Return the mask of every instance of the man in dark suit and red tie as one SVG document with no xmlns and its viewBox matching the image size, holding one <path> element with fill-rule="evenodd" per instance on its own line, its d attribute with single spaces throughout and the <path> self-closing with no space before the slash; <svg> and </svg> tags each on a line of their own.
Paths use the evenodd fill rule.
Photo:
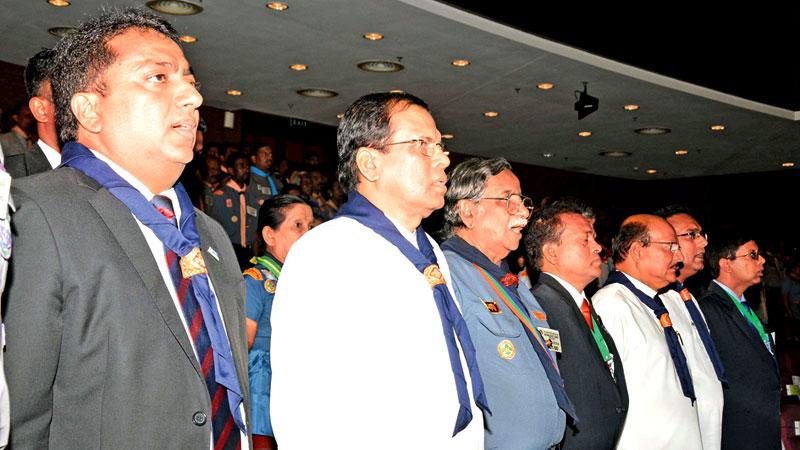
<svg viewBox="0 0 800 450">
<path fill-rule="evenodd" d="M 243 286 L 233 250 L 221 226 L 191 206 L 186 190 L 175 182 L 192 156 L 201 98 L 174 29 L 164 19 L 136 8 L 107 12 L 82 24 L 55 46 L 55 65 L 52 79 L 63 166 L 55 170 L 14 181 L 12 191 L 16 204 L 14 246 L 6 313 L 6 368 L 11 404 L 11 445 L 15 448 L 237 448 L 249 448 L 247 429 L 248 388 Z"/>
<path fill-rule="evenodd" d="M 561 350 L 558 361 L 565 387 L 580 419 L 579 423 L 568 423 L 561 449 L 613 449 L 618 441 L 627 413 L 628 399 L 623 368 L 616 346 L 583 292 L 585 287 L 600 275 L 600 246 L 596 241 L 592 222 L 593 214 L 590 208 L 573 200 L 561 200 L 549 204 L 533 214 L 525 241 L 530 264 L 541 272 L 532 290 L 547 315 L 550 326 L 560 332 Z"/>
</svg>

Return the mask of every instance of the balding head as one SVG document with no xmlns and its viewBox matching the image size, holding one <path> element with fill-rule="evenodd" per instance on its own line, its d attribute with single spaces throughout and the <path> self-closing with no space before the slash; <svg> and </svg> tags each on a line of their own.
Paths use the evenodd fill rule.
<svg viewBox="0 0 800 450">
<path fill-rule="evenodd" d="M 666 220 L 658 216 L 646 214 L 632 215 L 624 220 L 613 243 L 614 259 L 617 269 L 624 272 L 655 290 L 662 288 L 675 281 L 676 277 L 675 271 L 682 258 L 674 229 Z"/>
</svg>

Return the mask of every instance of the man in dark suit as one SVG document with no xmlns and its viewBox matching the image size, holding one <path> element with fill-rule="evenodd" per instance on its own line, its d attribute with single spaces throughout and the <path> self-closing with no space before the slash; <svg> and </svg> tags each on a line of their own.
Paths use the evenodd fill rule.
<svg viewBox="0 0 800 450">
<path fill-rule="evenodd" d="M 545 311 L 550 325 L 559 332 L 562 348 L 558 361 L 567 392 L 574 403 L 580 422 L 568 424 L 561 449 L 613 449 L 617 443 L 625 421 L 628 404 L 628 397 L 622 364 L 614 343 L 583 292 L 585 286 L 600 275 L 600 246 L 596 241 L 591 219 L 593 214 L 590 208 L 573 200 L 562 200 L 550 204 L 534 213 L 526 238 L 526 249 L 532 265 L 541 272 L 537 281 L 531 290 Z"/>
<path fill-rule="evenodd" d="M 714 238 L 709 258 L 710 268 L 715 279 L 699 302 L 726 373 L 728 386 L 723 389 L 724 403 L 722 422 L 722 449 L 780 449 L 780 380 L 772 342 L 759 319 L 744 297 L 744 291 L 761 280 L 765 260 L 754 241 L 746 237 L 723 237 Z"/>
<path fill-rule="evenodd" d="M 17 448 L 232 448 L 246 443 L 247 375 L 242 280 L 231 245 L 220 225 L 192 207 L 184 188 L 174 184 L 191 156 L 201 99 L 172 25 L 153 14 L 135 9 L 108 12 L 85 23 L 58 43 L 52 82 L 65 168 L 15 181 L 12 191 L 17 207 L 6 325 L 7 335 L 6 365 L 12 413 L 11 445 Z"/>
<path fill-rule="evenodd" d="M 36 131 L 39 139 L 29 149 L 19 148 L 15 151 L 7 151 L 5 163 L 9 173 L 14 179 L 35 174 L 53 169 L 60 164 L 60 149 L 57 136 L 55 120 L 55 108 L 52 94 L 51 79 L 54 51 L 50 49 L 44 49 L 29 59 L 25 72 L 25 83 L 29 109 L 36 122 Z"/>
</svg>

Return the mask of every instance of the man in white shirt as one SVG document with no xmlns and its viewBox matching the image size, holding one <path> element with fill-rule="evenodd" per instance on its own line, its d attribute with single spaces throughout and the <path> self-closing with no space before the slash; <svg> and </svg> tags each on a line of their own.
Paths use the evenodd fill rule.
<svg viewBox="0 0 800 450">
<path fill-rule="evenodd" d="M 454 300 L 448 265 L 438 246 L 420 227 L 421 220 L 443 206 L 449 161 L 434 120 L 423 101 L 409 94 L 381 93 L 366 95 L 347 108 L 338 130 L 339 182 L 350 197 L 336 218 L 310 231 L 295 243 L 286 259 L 277 288 L 271 319 L 273 330 L 271 346 L 272 378 L 270 411 L 277 444 L 284 450 L 325 448 L 380 449 L 476 449 L 483 448 L 482 412 L 473 406 L 473 400 L 486 404 L 479 375 L 464 361 L 474 357 L 474 350 Z"/>
<path fill-rule="evenodd" d="M 675 269 L 682 258 L 675 231 L 667 221 L 655 215 L 636 215 L 626 218 L 614 240 L 613 255 L 617 271 L 610 274 L 607 284 L 593 296 L 593 305 L 612 337 L 622 358 L 629 397 L 629 410 L 618 446 L 619 450 L 658 449 L 703 449 L 693 389 L 680 340 L 671 325 L 670 315 L 658 299 L 657 292 L 676 280 Z"/>
</svg>

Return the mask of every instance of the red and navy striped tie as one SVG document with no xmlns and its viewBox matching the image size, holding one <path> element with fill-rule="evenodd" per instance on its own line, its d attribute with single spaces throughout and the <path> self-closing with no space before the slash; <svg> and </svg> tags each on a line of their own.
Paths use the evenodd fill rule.
<svg viewBox="0 0 800 450">
<path fill-rule="evenodd" d="M 165 246 L 166 261 L 173 281 L 178 300 L 194 346 L 211 399 L 212 409 L 211 414 L 214 450 L 240 449 L 241 435 L 234 422 L 227 397 L 227 390 L 223 385 L 218 385 L 215 379 L 215 369 L 212 346 L 200 306 L 191 286 L 191 279 L 183 278 L 177 254 Z M 164 196 L 156 195 L 151 202 L 157 210 L 177 227 L 177 223 L 171 200 Z"/>
</svg>

